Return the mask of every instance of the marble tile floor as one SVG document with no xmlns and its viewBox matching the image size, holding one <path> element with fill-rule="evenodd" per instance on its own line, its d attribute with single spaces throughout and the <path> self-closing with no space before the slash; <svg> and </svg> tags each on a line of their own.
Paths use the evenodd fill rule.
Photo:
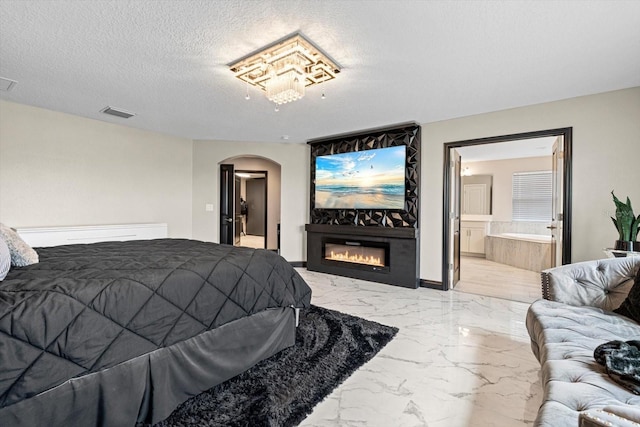
<svg viewBox="0 0 640 427">
<path fill-rule="evenodd" d="M 400 328 L 398 335 L 370 361 L 359 369 L 322 401 L 300 425 L 308 427 L 417 426 L 432 427 L 494 426 L 513 427 L 532 425 L 542 398 L 538 363 L 531 351 L 525 325 L 526 303 L 450 291 L 446 292 L 423 288 L 409 289 L 312 272 L 300 267 L 296 269 L 313 289 L 312 304 L 351 314 Z"/>
<path fill-rule="evenodd" d="M 531 303 L 542 297 L 540 273 L 490 261 L 483 258 L 462 256 L 460 265 L 461 269 L 460 280 L 454 288 L 455 291 L 507 299 L 520 302 Z"/>
</svg>

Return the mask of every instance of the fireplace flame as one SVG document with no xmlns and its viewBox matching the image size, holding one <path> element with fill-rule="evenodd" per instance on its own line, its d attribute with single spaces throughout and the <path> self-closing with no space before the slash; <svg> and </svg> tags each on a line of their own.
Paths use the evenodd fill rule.
<svg viewBox="0 0 640 427">
<path fill-rule="evenodd" d="M 332 250 L 329 257 L 326 257 L 331 260 L 349 262 L 383 267 L 385 266 L 380 257 L 368 256 L 364 256 L 361 254 L 350 255 L 348 251 L 336 253 Z"/>
</svg>

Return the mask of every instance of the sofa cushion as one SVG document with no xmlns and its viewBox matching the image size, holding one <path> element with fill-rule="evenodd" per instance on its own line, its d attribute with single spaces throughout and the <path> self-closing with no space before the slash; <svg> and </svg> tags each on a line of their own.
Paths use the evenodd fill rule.
<svg viewBox="0 0 640 427">
<path fill-rule="evenodd" d="M 640 323 L 640 267 L 636 274 L 634 284 L 625 300 L 622 303 L 614 312 L 621 314 L 636 321 L 638 323 Z"/>
<path fill-rule="evenodd" d="M 543 298 L 576 306 L 593 306 L 612 311 L 621 305 L 628 294 L 634 283 L 634 278 L 640 265 L 640 257 L 622 257 L 588 261 L 564 265 L 541 272 Z"/>
<path fill-rule="evenodd" d="M 8 247 L 1 235 L 0 236 L 0 281 L 4 280 L 10 269 L 11 263 L 11 255 Z"/>
<path fill-rule="evenodd" d="M 10 251 L 11 257 L 11 265 L 21 267 L 37 263 L 39 260 L 37 252 L 32 248 L 20 237 L 16 231 L 0 223 L 0 235 L 6 243 Z"/>
<path fill-rule="evenodd" d="M 579 413 L 585 410 L 601 408 L 610 405 L 640 405 L 640 397 L 617 385 L 607 374 L 604 367 L 598 364 L 593 357 L 595 348 L 604 343 L 615 340 L 625 341 L 640 337 L 640 325 L 626 317 L 594 307 L 574 306 L 547 300 L 538 300 L 531 305 L 527 314 L 527 327 L 531 340 L 532 349 L 541 364 L 541 373 L 544 397 L 535 425 L 552 427 L 565 426 L 577 426 Z"/>
</svg>

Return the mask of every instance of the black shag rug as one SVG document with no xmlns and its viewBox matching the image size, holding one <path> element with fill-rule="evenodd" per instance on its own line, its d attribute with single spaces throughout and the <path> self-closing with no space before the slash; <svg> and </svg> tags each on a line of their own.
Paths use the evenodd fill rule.
<svg viewBox="0 0 640 427">
<path fill-rule="evenodd" d="M 158 423 L 153 427 L 196 426 L 296 426 L 312 411 L 315 405 L 322 400 L 357 369 L 373 357 L 394 337 L 398 329 L 335 311 L 315 306 L 301 311 L 295 345 L 259 363 L 247 371 L 227 381 L 184 402 L 164 421 Z"/>
</svg>

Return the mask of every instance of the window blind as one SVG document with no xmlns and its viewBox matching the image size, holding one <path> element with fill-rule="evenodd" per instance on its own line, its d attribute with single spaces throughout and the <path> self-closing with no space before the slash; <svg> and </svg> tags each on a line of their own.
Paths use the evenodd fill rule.
<svg viewBox="0 0 640 427">
<path fill-rule="evenodd" d="M 552 217 L 552 171 L 541 171 L 539 172 L 522 172 L 513 174 L 512 189 L 512 217 L 513 221 L 551 221 Z"/>
</svg>

